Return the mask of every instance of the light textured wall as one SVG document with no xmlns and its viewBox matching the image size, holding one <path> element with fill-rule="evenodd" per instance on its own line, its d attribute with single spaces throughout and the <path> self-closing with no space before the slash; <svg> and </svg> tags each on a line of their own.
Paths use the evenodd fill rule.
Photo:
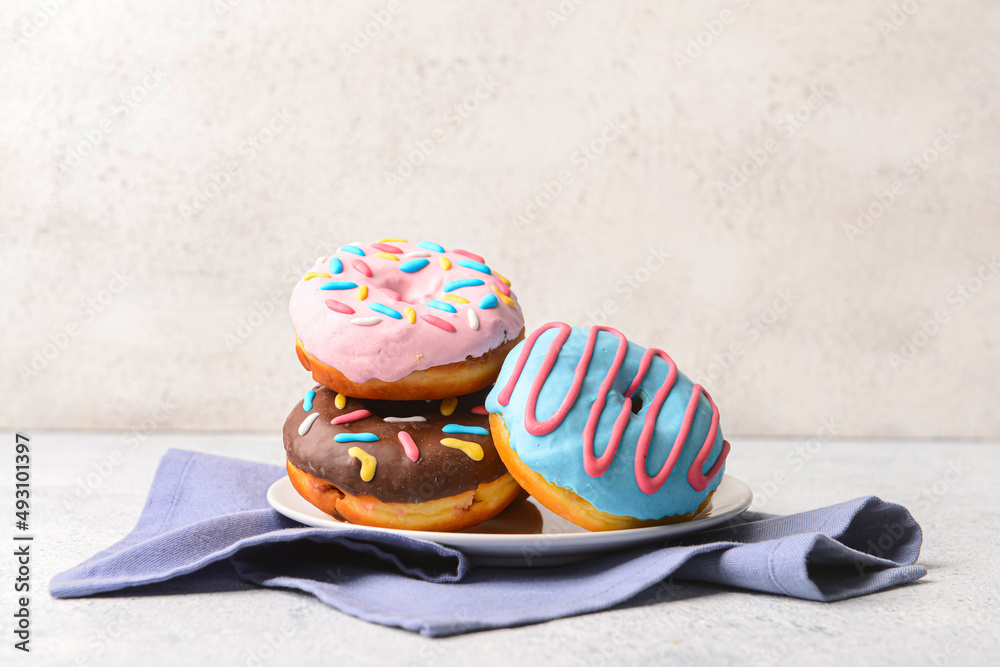
<svg viewBox="0 0 1000 667">
<path fill-rule="evenodd" d="M 0 318 L 0 428 L 100 428 L 133 430 L 136 443 L 147 429 L 278 429 L 310 380 L 295 358 L 286 305 L 294 281 L 314 258 L 343 242 L 397 236 L 476 250 L 512 279 L 531 327 L 556 319 L 576 324 L 606 320 L 642 344 L 661 346 L 714 394 L 730 434 L 802 434 L 892 436 L 1000 436 L 1000 284 L 993 261 L 1000 247 L 999 5 L 988 0 L 945 3 L 855 0 L 833 3 L 741 2 L 484 2 L 468 3 L 47 2 L 4 2 L 0 71 Z"/>
</svg>

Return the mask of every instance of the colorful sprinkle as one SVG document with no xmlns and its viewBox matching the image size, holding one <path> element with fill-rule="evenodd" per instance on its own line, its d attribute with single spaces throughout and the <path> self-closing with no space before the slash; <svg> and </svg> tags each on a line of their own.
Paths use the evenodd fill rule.
<svg viewBox="0 0 1000 667">
<path fill-rule="evenodd" d="M 419 460 L 419 450 L 411 436 L 404 431 L 399 431 L 397 436 L 403 448 L 405 453 L 409 459 L 415 462 Z"/>
<path fill-rule="evenodd" d="M 449 323 L 433 315 L 420 315 L 421 319 L 428 323 L 448 332 L 452 333 L 456 332 L 455 327 Z"/>
<path fill-rule="evenodd" d="M 471 260 L 458 260 L 457 263 L 461 266 L 475 270 L 488 275 L 492 273 L 491 269 L 485 264 Z"/>
<path fill-rule="evenodd" d="M 341 282 L 331 281 L 323 284 L 320 288 L 322 290 L 333 290 L 352 289 L 358 286 L 357 284 L 352 282 Z"/>
<path fill-rule="evenodd" d="M 376 252 L 375 256 L 383 259 L 387 259 L 393 261 L 399 261 L 399 258 L 397 256 L 384 252 Z"/>
<path fill-rule="evenodd" d="M 482 436 L 487 436 L 491 433 L 487 429 L 475 426 L 468 426 L 457 424 L 448 424 L 442 428 L 444 433 L 455 434 L 462 434 Z"/>
<path fill-rule="evenodd" d="M 369 304 L 370 309 L 388 316 L 394 319 L 402 319 L 402 316 L 400 312 L 396 310 L 378 303 Z"/>
<path fill-rule="evenodd" d="M 361 318 L 356 318 L 351 320 L 351 324 L 362 326 L 371 326 L 379 324 L 383 319 L 376 317 L 363 317 Z"/>
<path fill-rule="evenodd" d="M 426 421 L 426 418 L 422 416 L 413 416 L 411 417 L 386 417 L 382 420 L 389 423 L 412 422 L 422 422 Z"/>
<path fill-rule="evenodd" d="M 404 239 L 396 238 L 382 238 L 384 239 L 379 239 L 378 243 L 394 243 L 392 242 L 401 243 L 408 243 L 408 241 Z"/>
<path fill-rule="evenodd" d="M 441 301 L 436 300 L 432 300 L 427 302 L 427 306 L 446 312 L 451 313 L 457 312 L 455 307 L 448 303 Z"/>
<path fill-rule="evenodd" d="M 313 278 L 320 277 L 328 279 L 331 277 L 329 274 L 320 272 L 310 272 L 303 275 L 303 280 L 307 281 Z"/>
<path fill-rule="evenodd" d="M 313 400 L 316 394 L 315 390 L 310 390 L 305 393 L 303 401 L 303 410 L 307 412 L 311 412 L 313 405 Z"/>
<path fill-rule="evenodd" d="M 478 444 L 473 442 L 452 438 L 445 438 L 441 440 L 441 444 L 451 448 L 461 450 L 473 460 L 478 461 L 482 460 L 484 455 L 482 447 Z"/>
<path fill-rule="evenodd" d="M 341 415 L 333 419 L 330 423 L 334 425 L 350 423 L 364 419 L 372 415 L 368 410 L 357 410 L 347 414 Z"/>
<path fill-rule="evenodd" d="M 415 259 L 404 262 L 400 264 L 399 269 L 407 273 L 414 273 L 424 268 L 429 264 L 429 260 L 421 258 L 422 259 Z"/>
<path fill-rule="evenodd" d="M 377 465 L 377 461 L 374 457 L 358 447 L 350 447 L 348 451 L 349 456 L 357 459 L 361 461 L 361 467 L 360 476 L 363 481 L 370 482 L 374 477 Z"/>
<path fill-rule="evenodd" d="M 457 249 L 453 251 L 453 252 L 473 260 L 480 263 L 484 263 L 485 261 L 483 257 L 465 250 Z"/>
<path fill-rule="evenodd" d="M 506 296 L 510 296 L 510 287 L 505 283 L 497 281 L 494 281 L 494 289 L 498 290 L 502 294 Z"/>
<path fill-rule="evenodd" d="M 443 291 L 450 292 L 461 288 L 484 285 L 484 281 L 480 279 L 469 278 L 465 279 L 462 279 L 450 281 L 444 284 Z"/>
<path fill-rule="evenodd" d="M 410 324 L 414 324 L 416 320 L 416 313 L 414 309 L 410 307 L 406 307 L 404 310 L 405 317 Z"/>
<path fill-rule="evenodd" d="M 439 262 L 443 270 L 447 271 L 451 269 L 451 264 L 450 260 L 446 257 L 442 256 L 443 257 L 439 257 Z"/>
<path fill-rule="evenodd" d="M 515 302 L 509 297 L 501 293 L 499 289 L 495 286 L 492 288 L 497 292 L 499 297 L 504 303 L 510 307 L 515 307 Z"/>
<path fill-rule="evenodd" d="M 380 288 L 381 292 L 390 298 L 396 301 L 400 301 L 402 298 L 400 294 L 394 290 L 387 288 Z"/>
<path fill-rule="evenodd" d="M 366 285 L 362 285 L 357 288 L 356 296 L 357 300 L 362 301 L 366 299 L 368 293 L 368 289 Z"/>
<path fill-rule="evenodd" d="M 480 301 L 478 305 L 479 309 L 488 309 L 493 308 L 497 306 L 499 302 L 496 296 L 492 294 L 486 294 Z"/>
<path fill-rule="evenodd" d="M 339 392 L 335 398 L 335 406 L 339 409 L 343 409 L 346 404 L 346 396 L 340 393 Z"/>
<path fill-rule="evenodd" d="M 355 310 L 349 306 L 338 301 L 331 299 L 327 299 L 325 303 L 327 307 L 334 311 L 346 314 L 354 314 Z"/>
<path fill-rule="evenodd" d="M 427 258 L 431 256 L 430 253 L 421 251 L 410 251 L 402 255 L 403 257 L 416 258 Z"/>
<path fill-rule="evenodd" d="M 502 281 L 509 287 L 511 284 L 510 280 L 505 277 L 494 270 L 493 275 L 498 278 Z"/>
<path fill-rule="evenodd" d="M 334 436 L 334 440 L 339 443 L 356 442 L 374 442 L 379 440 L 379 438 L 376 434 L 368 432 L 362 432 L 360 433 L 340 433 Z"/>
<path fill-rule="evenodd" d="M 443 296 L 443 300 L 445 300 L 461 304 L 468 304 L 469 300 L 456 295 L 448 294 Z"/>
<path fill-rule="evenodd" d="M 353 268 L 367 277 L 372 277 L 372 272 L 369 266 L 363 261 L 359 259 L 360 260 L 354 260 L 352 263 Z"/>
<path fill-rule="evenodd" d="M 472 414 L 484 415 L 488 414 L 487 408 L 483 405 L 484 406 L 474 406 L 471 410 Z"/>
<path fill-rule="evenodd" d="M 339 250 L 349 252 L 361 256 L 365 256 L 365 252 L 360 248 L 356 246 L 347 244 L 340 247 Z"/>
<path fill-rule="evenodd" d="M 398 254 L 403 252 L 402 249 L 392 245 L 386 243 L 380 242 L 378 243 L 374 243 L 372 247 L 380 251 L 388 253 Z"/>
<path fill-rule="evenodd" d="M 441 253 L 445 252 L 445 248 L 437 243 L 423 241 L 417 243 L 417 246 L 428 250 L 432 250 Z"/>
<path fill-rule="evenodd" d="M 329 261 L 329 267 L 330 273 L 335 275 L 340 274 L 343 270 L 343 264 L 340 259 L 335 257 L 331 257 Z"/>
<path fill-rule="evenodd" d="M 467 311 L 470 328 L 474 330 L 479 330 L 480 322 L 477 314 L 474 309 L 470 309 Z"/>
<path fill-rule="evenodd" d="M 457 406 L 457 397 L 451 397 L 446 399 L 442 400 L 440 407 L 441 414 L 445 416 L 449 416 L 453 414 Z"/>
<path fill-rule="evenodd" d="M 312 425 L 319 416 L 319 412 L 315 412 L 308 415 L 298 427 L 298 434 L 302 436 L 306 435 L 310 429 Z"/>
</svg>

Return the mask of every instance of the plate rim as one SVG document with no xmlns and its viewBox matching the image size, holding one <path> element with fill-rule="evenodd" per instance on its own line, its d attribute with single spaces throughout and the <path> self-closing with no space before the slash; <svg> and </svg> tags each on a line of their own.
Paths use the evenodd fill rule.
<svg viewBox="0 0 1000 667">
<path fill-rule="evenodd" d="M 682 522 L 657 526 L 604 531 L 595 531 L 564 533 L 481 533 L 426 531 L 358 525 L 340 521 L 331 517 L 326 520 L 310 517 L 277 501 L 275 495 L 285 487 L 297 494 L 288 477 L 284 475 L 269 486 L 266 496 L 268 504 L 277 512 L 290 519 L 311 527 L 337 531 L 355 529 L 366 530 L 435 542 L 459 549 L 463 546 L 478 547 L 494 545 L 507 547 L 523 545 L 526 540 L 536 540 L 541 537 L 566 546 L 571 546 L 576 542 L 600 542 L 608 540 L 629 543 L 662 535 L 666 537 L 679 531 L 685 535 L 709 529 L 746 511 L 753 502 L 753 491 L 747 484 L 731 475 L 724 474 L 721 484 L 728 481 L 741 487 L 737 506 L 731 509 Z M 300 515 L 315 521 L 328 521 L 329 524 L 319 525 L 301 520 Z M 303 497 L 302 502 L 309 503 Z"/>
</svg>

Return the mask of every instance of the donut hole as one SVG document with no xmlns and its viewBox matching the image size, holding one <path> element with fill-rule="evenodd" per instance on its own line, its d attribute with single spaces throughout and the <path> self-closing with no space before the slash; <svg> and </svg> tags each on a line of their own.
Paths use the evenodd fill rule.
<svg viewBox="0 0 1000 667">
<path fill-rule="evenodd" d="M 382 296 L 378 288 L 387 288 L 399 294 L 401 304 L 410 305 L 422 304 L 434 299 L 440 299 L 444 282 L 442 278 L 434 276 L 429 280 L 414 280 L 411 274 L 396 272 L 382 275 L 380 280 L 371 282 L 378 296 Z M 386 301 L 390 306 L 392 301 Z"/>
<path fill-rule="evenodd" d="M 640 390 L 632 396 L 631 411 L 634 414 L 638 414 L 649 400 L 649 396 L 644 390 Z"/>
</svg>

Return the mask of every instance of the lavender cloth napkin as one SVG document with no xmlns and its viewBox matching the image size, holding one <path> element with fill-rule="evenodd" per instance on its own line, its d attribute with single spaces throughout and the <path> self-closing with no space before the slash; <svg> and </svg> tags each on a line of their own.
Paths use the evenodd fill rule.
<svg viewBox="0 0 1000 667">
<path fill-rule="evenodd" d="M 49 589 L 55 598 L 73 598 L 118 591 L 118 595 L 192 593 L 260 586 L 301 590 L 346 613 L 373 622 L 436 636 L 527 624 L 606 609 L 649 593 L 667 578 L 704 582 L 810 600 L 833 601 L 867 594 L 923 577 L 927 570 L 915 565 L 923 536 L 920 528 L 905 508 L 872 496 L 786 517 L 747 512 L 724 527 L 689 536 L 683 541 L 626 550 L 570 565 L 541 568 L 476 568 L 462 552 L 427 541 L 359 529 L 342 531 L 305 527 L 273 511 L 264 498 L 269 486 L 286 473 L 280 467 L 188 451 L 170 450 L 162 459 L 138 525 L 125 539 L 53 578 Z"/>
</svg>

